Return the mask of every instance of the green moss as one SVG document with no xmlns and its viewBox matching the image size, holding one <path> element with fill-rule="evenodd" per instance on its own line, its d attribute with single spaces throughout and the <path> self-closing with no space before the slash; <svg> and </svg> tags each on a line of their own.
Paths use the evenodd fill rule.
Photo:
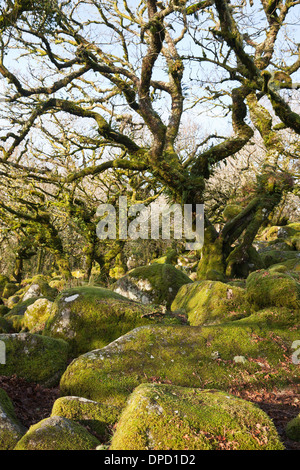
<svg viewBox="0 0 300 470">
<path fill-rule="evenodd" d="M 64 341 L 28 333 L 19 333 L 17 334 L 0 334 L 0 341 L 4 341 L 6 349 L 6 364 L 0 364 L 0 375 L 7 376 L 11 376 L 15 375 L 28 381 L 42 384 L 46 386 L 57 385 L 62 374 L 67 367 L 68 353 L 68 345 Z"/>
<path fill-rule="evenodd" d="M 15 332 L 20 332 L 24 327 L 24 316 L 26 309 L 36 301 L 36 298 L 30 298 L 23 302 L 24 301 L 22 301 L 18 303 L 11 309 L 9 311 L 4 317 L 5 319 L 11 326 Z"/>
<path fill-rule="evenodd" d="M 4 287 L 2 297 L 5 299 L 7 299 L 16 293 L 18 289 L 18 287 L 17 285 L 13 283 L 7 282 Z"/>
<path fill-rule="evenodd" d="M 8 313 L 9 312 L 9 308 L 5 305 L 0 305 L 0 317 L 2 317 Z"/>
<path fill-rule="evenodd" d="M 292 440 L 300 442 L 300 413 L 299 415 L 289 422 L 288 423 L 285 430 L 287 437 Z"/>
<path fill-rule="evenodd" d="M 269 270 L 272 274 L 272 272 L 291 272 L 300 273 L 300 259 L 298 258 L 293 258 L 295 259 L 290 259 L 274 265 L 269 266 Z"/>
<path fill-rule="evenodd" d="M 72 397 L 62 397 L 56 400 L 53 406 L 51 416 L 59 416 L 67 418 L 80 423 L 80 424 L 87 426 L 96 433 L 101 440 L 108 441 L 111 434 L 113 425 L 117 422 L 121 411 L 120 408 L 85 399 L 84 398 L 71 396 Z"/>
<path fill-rule="evenodd" d="M 295 260 L 299 261 L 299 253 L 295 251 L 285 251 L 269 250 L 271 251 L 267 251 L 260 253 L 262 260 L 264 264 L 265 268 L 267 268 L 275 264 L 281 263 L 290 260 Z"/>
<path fill-rule="evenodd" d="M 250 304 L 246 300 L 246 294 L 244 289 L 226 284 L 218 281 L 200 281 L 182 286 L 174 300 L 171 307 L 171 311 L 180 311 L 186 314 L 190 325 L 195 326 L 222 322 L 227 320 L 236 319 L 250 314 L 251 310 Z"/>
<path fill-rule="evenodd" d="M 204 390 L 166 385 L 150 384 L 143 384 L 134 390 L 122 415 L 111 443 L 110 450 L 234 450 L 285 450 L 278 436 L 274 425 L 268 416 L 254 404 L 217 390 Z"/>
<path fill-rule="evenodd" d="M 28 306 L 24 314 L 23 321 L 23 327 L 32 332 L 39 332 L 43 331 L 46 322 L 50 316 L 52 306 L 52 302 L 44 298 L 35 300 L 35 302 Z"/>
<path fill-rule="evenodd" d="M 0 333 L 11 333 L 15 330 L 13 330 L 13 327 L 5 318 L 1 317 L 0 318 Z"/>
<path fill-rule="evenodd" d="M 230 204 L 226 206 L 223 212 L 223 216 L 225 221 L 227 222 L 227 221 L 231 220 L 239 214 L 243 209 L 242 207 L 236 204 Z"/>
<path fill-rule="evenodd" d="M 154 320 L 150 316 L 155 311 L 151 308 L 129 300 L 115 292 L 105 288 L 88 286 L 70 289 L 64 291 L 58 296 L 53 305 L 50 317 L 46 323 L 43 334 L 52 337 L 65 339 L 70 346 L 70 352 L 73 357 L 84 352 L 103 347 L 123 334 L 140 325 L 152 324 Z"/>
<path fill-rule="evenodd" d="M 208 272 L 216 271 L 224 275 L 225 266 L 223 254 L 223 241 L 221 237 L 215 239 L 209 228 L 205 229 L 204 244 L 202 249 L 201 258 L 198 265 L 197 272 L 197 280 L 203 280 L 207 279 Z"/>
<path fill-rule="evenodd" d="M 300 283 L 293 277 L 291 273 L 287 273 L 271 272 L 267 270 L 261 270 L 253 272 L 249 275 L 246 282 L 247 300 L 259 308 L 271 306 L 294 308 L 296 309 L 300 308 Z"/>
<path fill-rule="evenodd" d="M 264 261 L 256 250 L 252 245 L 246 249 L 243 245 L 239 245 L 234 248 L 226 259 L 226 276 L 229 278 L 246 278 L 250 272 L 260 269 L 264 267 Z"/>
<path fill-rule="evenodd" d="M 101 443 L 81 425 L 63 417 L 55 416 L 43 420 L 36 424 L 30 427 L 28 431 L 18 442 L 14 450 L 91 450 L 96 448 Z"/>
<path fill-rule="evenodd" d="M 63 375 L 60 384 L 62 395 L 74 395 L 117 406 L 123 406 L 130 392 L 141 383 L 150 382 L 168 383 L 184 387 L 217 388 L 221 390 L 236 389 L 281 387 L 293 383 L 299 383 L 299 367 L 291 362 L 293 341 L 299 339 L 299 313 L 285 316 L 286 312 L 280 312 L 279 316 L 268 314 L 257 317 L 258 312 L 245 318 L 217 325 L 199 327 L 185 326 L 145 326 L 133 330 L 104 348 L 84 354 L 73 360 Z M 245 356 L 246 362 L 237 364 L 233 359 L 237 356 Z"/>
<path fill-rule="evenodd" d="M 165 264 L 176 264 L 177 260 L 177 251 L 174 249 L 169 249 L 171 250 L 167 250 L 166 254 L 163 256 L 159 258 L 154 259 L 151 261 L 151 265 L 152 263 Z"/>
<path fill-rule="evenodd" d="M 22 436 L 26 431 L 26 430 L 19 422 L 15 414 L 14 408 L 12 403 L 10 399 L 4 390 L 0 389 L 0 450 L 12 450 L 16 444 Z"/>
<path fill-rule="evenodd" d="M 187 275 L 170 264 L 153 263 L 152 265 L 135 268 L 115 283 L 113 287 L 114 291 L 134 300 L 139 301 L 145 304 L 150 304 L 163 305 L 169 308 L 177 293 L 180 287 L 185 284 L 192 282 Z"/>
<path fill-rule="evenodd" d="M 48 279 L 44 276 L 38 275 L 32 278 L 22 281 L 21 288 L 17 293 L 23 294 L 23 300 L 27 300 L 28 296 L 35 297 L 44 297 L 49 300 L 53 301 L 58 294 L 58 290 L 54 287 L 50 287 L 48 283 Z"/>
</svg>

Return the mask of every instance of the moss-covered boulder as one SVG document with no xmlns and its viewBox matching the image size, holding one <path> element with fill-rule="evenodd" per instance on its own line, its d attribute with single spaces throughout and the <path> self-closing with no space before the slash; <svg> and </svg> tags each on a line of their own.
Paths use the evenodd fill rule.
<svg viewBox="0 0 300 470">
<path fill-rule="evenodd" d="M 23 322 L 23 327 L 30 331 L 30 332 L 35 333 L 42 332 L 45 326 L 46 321 L 49 319 L 53 303 L 45 298 L 39 298 L 33 303 L 28 306 L 24 313 Z"/>
<path fill-rule="evenodd" d="M 299 309 L 300 307 L 300 284 L 291 273 L 271 272 L 267 270 L 261 270 L 251 273 L 248 277 L 246 282 L 247 300 L 259 308 L 262 308 L 270 306 L 285 307 Z"/>
<path fill-rule="evenodd" d="M 275 244 L 283 242 L 291 249 L 300 250 L 300 222 L 296 222 L 283 226 L 273 226 L 268 228 L 264 230 L 260 236 L 260 239 L 266 241 L 270 242 L 270 244 Z"/>
<path fill-rule="evenodd" d="M 5 320 L 11 325 L 15 333 L 16 332 L 20 332 L 24 327 L 24 315 L 28 307 L 34 303 L 36 299 L 37 298 L 30 298 L 26 300 L 18 302 L 14 307 L 10 309 L 8 313 L 4 315 Z"/>
<path fill-rule="evenodd" d="M 0 334 L 0 341 L 5 342 L 6 354 L 6 364 L 0 364 L 0 375 L 7 376 L 11 376 L 15 375 L 24 379 L 30 382 L 39 383 L 46 386 L 52 386 L 57 385 L 63 372 L 66 369 L 68 360 L 68 344 L 62 340 L 42 336 L 37 334 L 25 333 L 15 333 L 13 334 Z"/>
<path fill-rule="evenodd" d="M 50 450 L 91 450 L 96 448 L 100 443 L 96 437 L 91 434 L 81 425 L 66 418 L 57 416 L 54 416 L 43 420 L 29 428 L 28 432 L 21 438 L 13 450 L 37 450 L 41 451 Z"/>
<path fill-rule="evenodd" d="M 112 433 L 112 428 L 118 420 L 122 409 L 116 407 L 107 405 L 80 397 L 70 396 L 65 397 L 62 397 L 56 400 L 53 406 L 51 416 L 61 416 L 75 421 L 84 426 L 88 426 L 92 430 L 105 442 L 108 440 Z"/>
<path fill-rule="evenodd" d="M 77 355 L 106 345 L 120 336 L 140 325 L 144 325 L 154 323 L 150 315 L 155 313 L 153 309 L 128 299 L 111 290 L 105 288 L 88 286 L 64 290 L 56 299 L 52 308 L 50 317 L 46 323 L 43 334 L 57 338 L 61 338 L 68 342 L 70 346 L 70 350 L 73 357 Z"/>
<path fill-rule="evenodd" d="M 251 313 L 251 308 L 246 299 L 246 294 L 245 290 L 239 287 L 231 286 L 221 282 L 215 281 L 200 281 L 182 286 L 178 292 L 171 306 L 172 311 L 181 312 L 187 316 L 188 321 L 191 326 L 196 326 L 223 322 L 227 320 L 232 320 L 246 316 Z"/>
<path fill-rule="evenodd" d="M 16 444 L 26 432 L 27 430 L 18 420 L 15 414 L 13 404 L 7 394 L 4 390 L 0 389 L 0 450 L 13 450 Z"/>
<path fill-rule="evenodd" d="M 45 276 L 37 275 L 30 279 L 25 279 L 27 280 L 22 281 L 21 288 L 15 293 L 20 297 L 23 302 L 29 299 L 36 299 L 42 297 L 44 297 L 52 301 L 53 301 L 58 294 L 58 289 L 49 286 L 48 280 Z"/>
<path fill-rule="evenodd" d="M 287 423 L 285 430 L 287 437 L 292 440 L 300 442 L 300 412 L 299 415 Z"/>
<path fill-rule="evenodd" d="M 2 317 L 6 315 L 9 311 L 9 308 L 5 305 L 1 304 L 0 307 L 0 317 Z"/>
<path fill-rule="evenodd" d="M 166 250 L 166 254 L 158 258 L 153 259 L 150 263 L 153 264 L 153 263 L 164 264 L 171 264 L 175 265 L 177 261 L 177 251 L 174 249 L 168 249 L 170 250 Z"/>
<path fill-rule="evenodd" d="M 217 388 L 221 390 L 263 387 L 270 389 L 275 386 L 280 387 L 293 383 L 299 383 L 299 367 L 290 360 L 293 354 L 292 343 L 299 338 L 298 326 L 300 319 L 300 313 L 283 308 L 280 312 L 269 310 L 251 315 L 242 319 L 221 324 L 200 327 L 184 326 L 146 326 L 137 328 L 103 348 L 89 352 L 74 359 L 63 375 L 60 384 L 62 395 L 75 395 L 116 406 L 123 406 L 130 392 L 141 383 L 150 382 L 168 383 L 180 386 L 202 388 Z M 233 359 L 242 355 L 246 361 L 237 362 Z"/>
<path fill-rule="evenodd" d="M 113 287 L 114 291 L 130 299 L 146 304 L 154 304 L 163 305 L 169 308 L 179 289 L 183 285 L 192 282 L 187 275 L 170 264 L 153 263 L 152 265 L 137 268 L 129 272 L 115 283 Z"/>
<path fill-rule="evenodd" d="M 264 267 L 267 268 L 273 265 L 291 260 L 299 261 L 300 259 L 300 252 L 296 251 L 288 251 L 271 250 L 260 253 L 260 255 L 264 263 Z"/>
<path fill-rule="evenodd" d="M 257 406 L 247 401 L 217 390 L 205 390 L 160 384 L 143 384 L 136 388 L 130 397 L 127 405 L 123 412 L 112 440 L 110 450 L 256 450 L 285 450 L 274 425 L 268 416 Z"/>
</svg>

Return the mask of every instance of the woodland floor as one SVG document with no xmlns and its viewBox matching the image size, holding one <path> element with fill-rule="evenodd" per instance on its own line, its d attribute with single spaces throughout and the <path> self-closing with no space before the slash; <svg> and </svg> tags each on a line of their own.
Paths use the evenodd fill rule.
<svg viewBox="0 0 300 470">
<path fill-rule="evenodd" d="M 0 388 L 4 389 L 14 404 L 16 414 L 19 420 L 24 426 L 28 427 L 50 416 L 53 404 L 60 395 L 59 388 L 45 388 L 38 384 L 30 383 L 14 376 L 10 377 L 0 376 Z M 290 441 L 286 436 L 284 431 L 286 424 L 300 413 L 300 394 L 296 387 L 292 387 L 282 391 L 250 391 L 248 390 L 242 391 L 229 390 L 232 394 L 240 397 L 257 404 L 262 409 L 271 417 L 284 445 L 287 450 L 300 450 L 300 442 Z"/>
</svg>

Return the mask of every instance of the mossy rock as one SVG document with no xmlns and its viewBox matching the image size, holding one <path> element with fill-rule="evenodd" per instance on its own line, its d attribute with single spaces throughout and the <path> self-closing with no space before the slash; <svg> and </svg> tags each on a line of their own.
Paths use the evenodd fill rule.
<svg viewBox="0 0 300 470">
<path fill-rule="evenodd" d="M 168 383 L 185 387 L 231 389 L 234 385 L 236 389 L 284 387 L 292 383 L 299 383 L 299 366 L 292 363 L 289 358 L 293 355 L 292 343 L 298 339 L 299 312 L 293 316 L 283 311 L 279 317 L 266 313 L 257 318 L 258 312 L 252 316 L 222 324 L 198 327 L 186 326 L 145 326 L 137 328 L 103 348 L 86 353 L 73 360 L 61 378 L 60 386 L 62 395 L 74 395 L 116 406 L 124 406 L 130 392 L 141 383 L 150 382 Z M 243 363 L 235 363 L 234 358 L 241 355 L 247 360 Z"/>
<path fill-rule="evenodd" d="M 122 409 L 116 407 L 107 405 L 80 397 L 70 396 L 62 397 L 56 400 L 52 409 L 51 416 L 59 416 L 67 418 L 77 422 L 82 425 L 88 427 L 98 435 L 101 440 L 108 441 L 112 433 L 112 429 L 118 420 Z"/>
<path fill-rule="evenodd" d="M 23 319 L 23 327 L 30 331 L 30 332 L 35 333 L 42 332 L 45 326 L 46 321 L 49 319 L 53 302 L 52 302 L 45 298 L 36 299 L 35 302 L 29 305 L 25 311 Z"/>
<path fill-rule="evenodd" d="M 300 252 L 296 251 L 283 251 L 272 250 L 260 253 L 263 262 L 266 269 L 271 266 L 277 264 L 291 260 L 299 261 L 300 259 Z"/>
<path fill-rule="evenodd" d="M 161 384 L 142 384 L 134 390 L 123 412 L 112 439 L 110 450 L 229 450 L 285 450 L 272 421 L 257 405 L 218 390 L 204 390 L 197 388 L 190 388 Z"/>
<path fill-rule="evenodd" d="M 200 281 L 182 286 L 176 296 L 171 306 L 171 311 L 180 311 L 186 315 L 190 326 L 197 326 L 222 322 L 237 319 L 251 314 L 251 307 L 246 298 L 246 293 L 244 289 L 226 284 L 218 281 Z"/>
<path fill-rule="evenodd" d="M 16 416 L 13 404 L 7 394 L 4 390 L 0 389 L 0 450 L 13 450 L 16 444 L 26 432 L 27 430 L 18 420 Z"/>
<path fill-rule="evenodd" d="M 247 298 L 250 303 L 259 308 L 271 306 L 292 308 L 296 309 L 300 309 L 300 284 L 291 273 L 271 272 L 267 270 L 260 270 L 250 274 L 247 279 L 246 284 Z"/>
<path fill-rule="evenodd" d="M 37 275 L 32 278 L 22 281 L 20 290 L 15 293 L 22 296 L 22 301 L 25 301 L 29 299 L 34 298 L 44 297 L 52 301 L 55 299 L 58 294 L 58 289 L 49 286 L 48 280 L 45 276 Z"/>
<path fill-rule="evenodd" d="M 183 285 L 192 282 L 187 275 L 170 264 L 165 264 L 153 263 L 152 265 L 136 268 L 129 272 L 122 278 L 117 281 L 113 286 L 114 291 L 130 299 L 146 304 L 150 304 L 163 305 L 169 308 L 179 289 Z"/>
<path fill-rule="evenodd" d="M 0 334 L 0 341 L 5 342 L 6 354 L 6 364 L 0 364 L 0 376 L 11 376 L 15 375 L 28 381 L 41 384 L 45 386 L 56 386 L 59 382 L 60 378 L 67 366 L 68 358 L 68 344 L 62 340 L 45 337 L 37 334 L 25 333 L 15 333 L 13 334 Z"/>
<path fill-rule="evenodd" d="M 300 412 L 299 415 L 287 423 L 285 430 L 287 437 L 292 440 L 300 442 Z"/>
<path fill-rule="evenodd" d="M 226 259 L 226 276 L 229 278 L 246 278 L 252 272 L 265 267 L 265 263 L 264 260 L 254 247 L 250 246 L 246 251 L 242 245 L 237 245 L 231 252 Z"/>
<path fill-rule="evenodd" d="M 8 313 L 9 312 L 9 308 L 5 305 L 0 305 L 0 317 L 2 317 Z"/>
<path fill-rule="evenodd" d="M 98 439 L 87 431 L 83 426 L 66 418 L 57 416 L 52 416 L 54 417 L 47 418 L 30 427 L 26 434 L 21 438 L 13 450 L 38 450 L 42 451 L 49 450 L 91 450 L 96 448 L 100 443 Z"/>
<path fill-rule="evenodd" d="M 98 287 L 87 286 L 69 289 L 64 291 L 58 296 L 53 305 L 50 317 L 46 323 L 43 334 L 56 338 L 61 338 L 68 342 L 70 346 L 71 355 L 74 357 L 79 354 L 102 347 L 134 328 L 141 325 L 151 324 L 155 321 L 150 316 L 155 311 L 151 308 L 130 300 L 109 289 Z"/>
</svg>

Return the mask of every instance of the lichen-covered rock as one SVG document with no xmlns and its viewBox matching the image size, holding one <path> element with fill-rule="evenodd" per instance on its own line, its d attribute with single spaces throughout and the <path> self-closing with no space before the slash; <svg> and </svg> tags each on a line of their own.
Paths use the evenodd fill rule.
<svg viewBox="0 0 300 470">
<path fill-rule="evenodd" d="M 249 302 L 260 308 L 269 306 L 286 307 L 296 309 L 300 309 L 300 284 L 291 273 L 271 272 L 267 270 L 261 270 L 253 272 L 249 275 L 246 282 L 247 298 Z"/>
<path fill-rule="evenodd" d="M 61 338 L 68 342 L 70 346 L 71 353 L 73 357 L 77 355 L 106 345 L 120 336 L 140 325 L 144 325 L 154 323 L 150 316 L 155 310 L 136 302 L 131 301 L 115 292 L 101 287 L 91 287 L 87 286 L 65 290 L 58 296 L 53 305 L 50 317 L 46 323 L 43 334 L 57 338 Z"/>
<path fill-rule="evenodd" d="M 246 299 L 246 295 L 245 290 L 239 287 L 231 286 L 221 282 L 215 281 L 200 281 L 182 286 L 178 292 L 171 306 L 171 311 L 179 311 L 186 315 L 190 326 L 198 326 L 208 324 L 219 323 L 228 320 L 232 320 L 246 316 L 251 313 L 251 308 Z"/>
<path fill-rule="evenodd" d="M 300 312 L 295 312 L 293 316 L 286 310 L 279 312 L 276 309 L 254 314 L 242 319 L 222 324 L 198 327 L 186 326 L 145 326 L 137 328 L 103 348 L 89 352 L 74 359 L 63 374 L 60 385 L 62 395 L 75 395 L 116 406 L 124 406 L 129 393 L 141 383 L 154 381 L 187 387 L 216 388 L 228 391 L 234 384 L 235 388 L 259 385 L 267 388 L 299 381 L 299 366 L 292 363 L 290 359 L 293 352 L 292 343 L 300 337 L 297 328 L 300 320 Z M 247 359 L 245 363 L 236 364 L 233 358 L 237 356 L 243 356 Z"/>
<path fill-rule="evenodd" d="M 28 432 L 21 438 L 13 450 L 87 450 L 91 450 L 96 448 L 100 443 L 96 437 L 91 434 L 81 425 L 66 418 L 57 416 L 54 416 L 43 420 L 29 428 Z"/>
<path fill-rule="evenodd" d="M 49 319 L 53 302 L 52 302 L 45 298 L 36 299 L 35 302 L 29 305 L 25 311 L 23 319 L 23 326 L 31 332 L 36 333 L 43 331 L 46 321 Z"/>
<path fill-rule="evenodd" d="M 296 417 L 287 423 L 285 430 L 287 437 L 292 440 L 300 442 L 300 412 Z"/>
<path fill-rule="evenodd" d="M 15 414 L 14 408 L 12 403 L 10 399 L 4 390 L 0 389 L 0 450 L 13 450 L 16 444 L 24 434 L 25 434 L 27 430 L 18 420 Z"/>
<path fill-rule="evenodd" d="M 115 283 L 113 287 L 114 291 L 130 299 L 146 304 L 154 304 L 163 305 L 169 308 L 177 293 L 180 287 L 185 284 L 192 282 L 187 275 L 170 264 L 154 263 L 148 266 L 143 266 L 135 269 L 129 272 Z"/>
<path fill-rule="evenodd" d="M 143 384 L 136 388 L 132 394 L 118 424 L 110 446 L 110 450 L 256 450 L 285 450 L 274 425 L 268 416 L 257 406 L 247 401 L 217 390 L 203 390 L 196 388 L 190 388 L 159 384 Z"/>
<path fill-rule="evenodd" d="M 103 440 L 107 441 L 111 434 L 113 425 L 118 421 L 121 411 L 121 409 L 116 407 L 100 403 L 95 401 L 80 397 L 70 396 L 62 397 L 56 400 L 53 406 L 51 416 L 59 416 L 67 418 L 77 422 L 82 425 L 87 426 L 92 430 L 96 432 Z"/>
<path fill-rule="evenodd" d="M 7 376 L 11 376 L 15 375 L 28 381 L 42 384 L 46 386 L 52 386 L 57 385 L 63 372 L 66 369 L 68 360 L 68 344 L 62 340 L 42 336 L 37 334 L 25 333 L 15 333 L 11 334 L 0 334 L 0 341 L 5 342 L 6 352 L 6 364 L 0 364 L 0 375 Z"/>
</svg>

